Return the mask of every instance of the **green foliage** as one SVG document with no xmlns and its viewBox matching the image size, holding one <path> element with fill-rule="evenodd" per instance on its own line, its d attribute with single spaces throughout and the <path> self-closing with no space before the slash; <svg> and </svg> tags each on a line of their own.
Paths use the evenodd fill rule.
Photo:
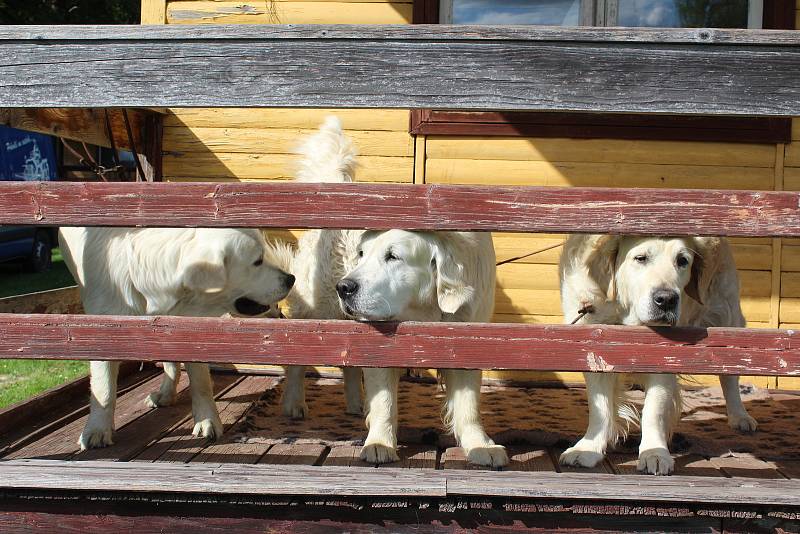
<svg viewBox="0 0 800 534">
<path fill-rule="evenodd" d="M 88 373 L 88 362 L 80 361 L 19 360 L 0 360 L 0 409 L 20 401 Z"/>
<path fill-rule="evenodd" d="M 0 264 L 0 298 L 5 297 L 71 286 L 75 283 L 64 262 L 59 249 L 53 249 L 52 268 L 48 272 L 40 273 L 34 273 L 26 272 L 21 264 L 15 263 Z"/>
<path fill-rule="evenodd" d="M 140 0 L 0 0 L 0 24 L 36 24 L 45 25 L 68 24 L 138 24 L 140 19 Z"/>
</svg>

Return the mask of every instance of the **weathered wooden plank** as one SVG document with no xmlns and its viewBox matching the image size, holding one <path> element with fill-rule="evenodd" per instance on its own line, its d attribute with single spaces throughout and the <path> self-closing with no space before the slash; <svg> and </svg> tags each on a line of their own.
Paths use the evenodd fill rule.
<svg viewBox="0 0 800 534">
<path fill-rule="evenodd" d="M 667 229 L 670 235 L 712 235 L 774 237 L 800 236 L 800 192 L 776 192 L 577 188 L 451 186 L 447 185 L 255 183 L 131 183 L 0 182 L 0 224 L 21 224 L 59 226 L 172 226 L 309 228 L 313 227 L 427 230 L 470 230 L 477 231 L 611 233 L 663 235 Z"/>
<path fill-rule="evenodd" d="M 141 27 L 113 29 L 95 28 L 6 27 L 0 34 L 0 72 L 0 102 L 4 107 L 203 106 L 308 107 L 355 107 L 590 111 L 787 116 L 800 114 L 800 39 L 790 32 L 695 30 L 564 29 L 525 27 L 495 27 L 356 26 L 332 27 L 266 25 L 248 29 L 220 27 L 210 29 Z"/>
<path fill-rule="evenodd" d="M 400 469 L 349 468 L 341 469 L 295 465 L 197 464 L 102 462 L 95 461 L 71 462 L 18 460 L 0 462 L 0 489 L 19 489 L 28 488 L 65 490 L 70 489 L 133 492 L 160 492 L 259 495 L 279 495 L 400 496 L 404 495 L 427 496 L 446 496 L 446 481 L 439 477 L 420 477 L 419 471 Z M 382 473 L 373 476 L 365 473 Z"/>
<path fill-rule="evenodd" d="M 258 463 L 267 464 L 297 465 L 314 465 L 326 450 L 326 446 L 318 443 L 280 443 L 271 447 L 267 453 L 260 459 Z"/>
<path fill-rule="evenodd" d="M 362 323 L 351 321 L 198 318 L 188 317 L 128 317 L 77 315 L 32 315 L 0 314 L 0 358 L 57 359 L 101 359 L 230 363 L 291 364 L 384 367 L 522 369 L 549 371 L 650 372 L 800 376 L 800 332 L 789 330 L 718 328 L 658 328 L 594 325 L 554 325 L 471 323 Z"/>
<path fill-rule="evenodd" d="M 577 473 L 521 472 L 498 472 L 491 475 L 478 471 L 389 469 L 267 465 L 130 463 L 120 462 L 70 462 L 31 460 L 0 461 L 0 489 L 18 489 L 104 491 L 133 494 L 147 492 L 260 495 L 419 496 L 487 496 L 637 502 L 663 501 L 704 503 L 796 506 L 800 481 L 786 480 L 730 479 L 710 477 L 655 477 Z"/>
</svg>

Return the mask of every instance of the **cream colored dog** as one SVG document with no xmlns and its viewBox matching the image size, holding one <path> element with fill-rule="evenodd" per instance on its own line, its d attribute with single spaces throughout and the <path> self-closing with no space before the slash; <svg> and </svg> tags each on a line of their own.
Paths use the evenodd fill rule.
<svg viewBox="0 0 800 534">
<path fill-rule="evenodd" d="M 738 278 L 729 245 L 725 239 L 704 237 L 684 238 L 658 238 L 597 235 L 573 235 L 567 240 L 560 262 L 561 297 L 565 321 L 570 322 L 588 305 L 595 310 L 581 318 L 580 323 L 667 326 L 719 326 L 742 327 L 746 324 L 740 308 Z M 589 404 L 589 423 L 585 436 L 573 447 L 565 451 L 560 458 L 562 464 L 593 467 L 603 459 L 608 445 L 616 442 L 625 433 L 620 418 L 633 422 L 639 414 L 624 402 L 620 374 L 585 373 Z M 639 452 L 638 470 L 665 476 L 673 471 L 674 461 L 668 449 L 669 439 L 681 412 L 680 390 L 676 374 L 644 374 L 643 379 L 646 392 L 641 418 L 642 437 Z M 754 431 L 758 424 L 747 412 L 741 400 L 737 376 L 720 376 L 730 426 L 741 431 Z"/>
<path fill-rule="evenodd" d="M 297 275 L 297 285 L 288 298 L 288 315 L 293 318 L 338 319 L 348 318 L 365 321 L 466 321 L 489 322 L 493 313 L 495 281 L 495 256 L 490 234 L 459 232 L 413 232 L 398 230 L 375 232 L 316 230 L 303 235 L 294 254 L 286 249 L 284 265 Z M 444 421 L 473 463 L 501 467 L 509 462 L 504 448 L 495 444 L 484 432 L 479 411 L 481 372 L 472 370 L 443 370 L 442 374 L 446 390 Z M 401 370 L 366 368 L 364 372 L 368 434 L 360 458 L 372 463 L 397 462 L 397 393 Z M 352 182 L 356 153 L 337 120 L 332 118 L 302 146 L 303 164 L 297 179 L 312 182 Z M 282 403 L 284 414 L 302 418 L 306 413 L 302 368 L 289 368 Z M 344 369 L 348 413 L 361 413 L 360 372 L 356 369 Z"/>
<path fill-rule="evenodd" d="M 261 315 L 289 293 L 295 278 L 276 267 L 272 258 L 274 251 L 258 230 L 222 229 L 205 229 L 61 228 L 60 244 L 68 266 L 79 285 L 85 313 L 108 315 L 174 315 L 204 317 L 217 317 L 228 313 L 247 316 Z M 91 366 L 91 405 L 89 419 L 79 439 L 81 449 L 112 445 L 119 362 L 92 361 Z M 223 429 L 213 397 L 212 384 L 208 364 L 190 362 L 186 367 L 190 380 L 195 435 L 214 439 L 221 436 Z M 159 392 L 150 395 L 148 402 L 152 407 L 170 405 L 175 399 L 179 364 L 165 364 L 165 377 Z"/>
</svg>

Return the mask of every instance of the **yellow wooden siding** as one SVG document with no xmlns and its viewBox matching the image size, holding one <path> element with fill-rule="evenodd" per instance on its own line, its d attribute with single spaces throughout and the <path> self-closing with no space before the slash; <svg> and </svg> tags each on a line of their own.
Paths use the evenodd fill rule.
<svg viewBox="0 0 800 534">
<path fill-rule="evenodd" d="M 166 19 L 169 24 L 345 24 L 397 24 L 410 23 L 412 19 L 413 4 L 409 2 L 367 1 L 278 1 L 268 0 L 243 2 L 235 1 L 180 1 L 167 2 Z"/>
</svg>

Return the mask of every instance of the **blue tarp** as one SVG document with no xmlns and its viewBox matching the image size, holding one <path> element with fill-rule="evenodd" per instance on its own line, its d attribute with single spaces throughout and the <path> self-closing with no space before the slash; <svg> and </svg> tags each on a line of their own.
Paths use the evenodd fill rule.
<svg viewBox="0 0 800 534">
<path fill-rule="evenodd" d="M 0 181 L 51 181 L 56 180 L 57 167 L 56 152 L 54 138 L 49 136 L 0 126 Z"/>
</svg>

